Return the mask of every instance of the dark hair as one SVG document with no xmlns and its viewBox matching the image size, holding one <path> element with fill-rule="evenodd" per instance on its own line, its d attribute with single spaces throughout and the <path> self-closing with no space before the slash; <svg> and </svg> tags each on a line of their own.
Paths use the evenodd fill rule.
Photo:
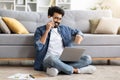
<svg viewBox="0 0 120 80">
<path fill-rule="evenodd" d="M 55 12 L 61 14 L 63 17 L 64 15 L 64 10 L 61 8 L 57 6 L 51 6 L 53 7 L 49 7 L 48 12 L 48 16 L 50 16 L 50 17 L 54 15 Z"/>
<path fill-rule="evenodd" d="M 48 10 L 48 16 L 50 16 L 51 18 L 52 14 L 52 7 L 49 7 Z"/>
</svg>

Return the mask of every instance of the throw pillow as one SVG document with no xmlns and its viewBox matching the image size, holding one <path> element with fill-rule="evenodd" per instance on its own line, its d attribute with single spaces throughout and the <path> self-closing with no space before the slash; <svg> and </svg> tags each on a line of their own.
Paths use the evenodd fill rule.
<svg viewBox="0 0 120 80">
<path fill-rule="evenodd" d="M 91 19 L 89 20 L 90 24 L 90 32 L 93 33 L 94 33 L 97 27 L 100 20 L 101 19 Z"/>
<path fill-rule="evenodd" d="M 118 33 L 119 35 L 120 33 L 120 28 L 119 26 Z"/>
<path fill-rule="evenodd" d="M 29 33 L 25 27 L 17 20 L 13 18 L 5 17 L 1 18 L 3 19 L 11 31 L 18 34 L 28 34 Z"/>
<path fill-rule="evenodd" d="M 117 34 L 119 26 L 120 26 L 120 19 L 116 18 L 101 18 L 99 23 L 95 31 L 95 33 L 109 34 Z"/>
<path fill-rule="evenodd" d="M 0 35 L 2 32 L 0 28 L 0 30 Z"/>
<path fill-rule="evenodd" d="M 2 19 L 0 16 L 0 29 L 1 33 L 10 34 L 11 33 L 8 27 Z"/>
</svg>

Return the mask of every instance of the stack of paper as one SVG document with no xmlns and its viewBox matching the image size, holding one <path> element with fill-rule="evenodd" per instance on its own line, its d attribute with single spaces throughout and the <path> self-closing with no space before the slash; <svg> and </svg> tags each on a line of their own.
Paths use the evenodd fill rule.
<svg viewBox="0 0 120 80">
<path fill-rule="evenodd" d="M 29 75 L 31 74 L 26 74 L 18 73 L 16 74 L 15 74 L 11 76 L 8 77 L 8 78 L 20 80 L 36 80 L 34 78 Z"/>
</svg>

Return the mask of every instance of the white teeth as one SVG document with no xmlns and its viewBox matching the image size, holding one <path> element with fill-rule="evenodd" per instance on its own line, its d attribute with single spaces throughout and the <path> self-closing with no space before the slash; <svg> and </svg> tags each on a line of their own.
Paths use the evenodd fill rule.
<svg viewBox="0 0 120 80">
<path fill-rule="evenodd" d="M 55 25 L 58 25 L 56 22 Z"/>
</svg>

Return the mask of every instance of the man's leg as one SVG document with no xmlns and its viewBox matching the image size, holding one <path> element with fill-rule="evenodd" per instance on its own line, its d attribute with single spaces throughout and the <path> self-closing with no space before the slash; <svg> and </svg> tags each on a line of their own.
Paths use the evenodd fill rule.
<svg viewBox="0 0 120 80">
<path fill-rule="evenodd" d="M 75 68 L 80 68 L 90 65 L 92 62 L 91 56 L 87 55 L 83 55 L 85 56 L 82 56 L 78 62 L 65 62 L 68 64 L 74 67 Z"/>
<path fill-rule="evenodd" d="M 90 56 L 88 55 L 83 56 L 81 57 L 80 61 L 76 62 L 65 62 L 68 64 L 74 67 L 74 73 L 94 73 L 96 71 L 96 67 L 89 64 L 93 63 L 92 62 L 92 60 Z"/>
<path fill-rule="evenodd" d="M 43 64 L 46 71 L 47 68 L 55 68 L 59 70 L 57 71 L 61 71 L 67 74 L 72 74 L 74 69 L 73 68 L 73 67 L 63 62 L 58 58 L 56 57 L 51 56 L 49 57 L 45 60 L 44 60 Z"/>
</svg>

